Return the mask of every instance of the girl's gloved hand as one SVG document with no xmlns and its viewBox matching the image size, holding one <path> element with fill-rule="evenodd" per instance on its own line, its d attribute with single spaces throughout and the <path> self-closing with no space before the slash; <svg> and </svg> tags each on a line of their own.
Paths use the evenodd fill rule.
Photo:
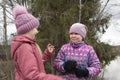
<svg viewBox="0 0 120 80">
<path fill-rule="evenodd" d="M 63 68 L 64 67 L 66 73 L 69 73 L 74 72 L 75 68 L 76 70 L 77 62 L 73 60 L 69 60 L 67 61 L 63 64 Z"/>
<path fill-rule="evenodd" d="M 75 75 L 79 78 L 83 77 L 87 77 L 89 75 L 89 71 L 86 69 L 88 68 L 82 67 L 78 68 L 76 68 L 75 71 Z"/>
</svg>

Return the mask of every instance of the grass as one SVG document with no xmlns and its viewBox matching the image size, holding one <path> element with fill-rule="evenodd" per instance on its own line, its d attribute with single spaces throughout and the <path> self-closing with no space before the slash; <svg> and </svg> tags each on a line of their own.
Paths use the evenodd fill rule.
<svg viewBox="0 0 120 80">
<path fill-rule="evenodd" d="M 15 80 L 13 78 L 14 74 L 12 61 L 6 61 L 0 60 L 0 80 Z"/>
</svg>

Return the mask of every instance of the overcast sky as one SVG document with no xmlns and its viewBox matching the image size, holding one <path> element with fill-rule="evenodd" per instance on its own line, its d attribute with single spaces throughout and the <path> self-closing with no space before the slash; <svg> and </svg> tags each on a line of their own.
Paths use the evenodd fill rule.
<svg viewBox="0 0 120 80">
<path fill-rule="evenodd" d="M 111 45 L 120 45 L 120 36 L 119 38 L 120 34 L 120 0 L 110 0 L 105 11 L 106 11 L 111 14 L 112 14 L 112 17 L 110 21 L 110 25 L 108 29 L 107 28 L 105 35 L 104 33 L 101 39 L 102 42 L 105 42 L 110 44 Z M 104 2 L 107 0 L 103 0 Z"/>
</svg>

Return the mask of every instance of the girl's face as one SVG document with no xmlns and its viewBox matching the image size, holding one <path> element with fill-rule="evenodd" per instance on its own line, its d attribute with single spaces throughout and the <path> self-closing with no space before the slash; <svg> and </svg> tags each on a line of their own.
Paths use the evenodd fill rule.
<svg viewBox="0 0 120 80">
<path fill-rule="evenodd" d="M 70 33 L 70 41 L 73 42 L 81 42 L 82 40 L 82 36 L 76 33 Z"/>
<path fill-rule="evenodd" d="M 38 29 L 37 28 L 39 27 L 36 27 L 34 28 L 25 34 L 27 35 L 27 36 L 33 39 L 35 39 L 35 35 L 38 33 Z"/>
</svg>

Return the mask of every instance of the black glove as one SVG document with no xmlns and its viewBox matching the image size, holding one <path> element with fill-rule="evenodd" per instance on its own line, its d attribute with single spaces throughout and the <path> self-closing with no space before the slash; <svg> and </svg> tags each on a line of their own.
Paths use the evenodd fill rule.
<svg viewBox="0 0 120 80">
<path fill-rule="evenodd" d="M 73 60 L 69 60 L 65 62 L 63 66 L 65 70 L 66 73 L 69 73 L 74 72 L 75 68 L 76 70 L 77 62 Z"/>
<path fill-rule="evenodd" d="M 84 67 L 79 67 L 81 68 L 76 68 L 75 71 L 75 75 L 79 78 L 83 77 L 87 77 L 89 75 L 89 71 Z"/>
</svg>

